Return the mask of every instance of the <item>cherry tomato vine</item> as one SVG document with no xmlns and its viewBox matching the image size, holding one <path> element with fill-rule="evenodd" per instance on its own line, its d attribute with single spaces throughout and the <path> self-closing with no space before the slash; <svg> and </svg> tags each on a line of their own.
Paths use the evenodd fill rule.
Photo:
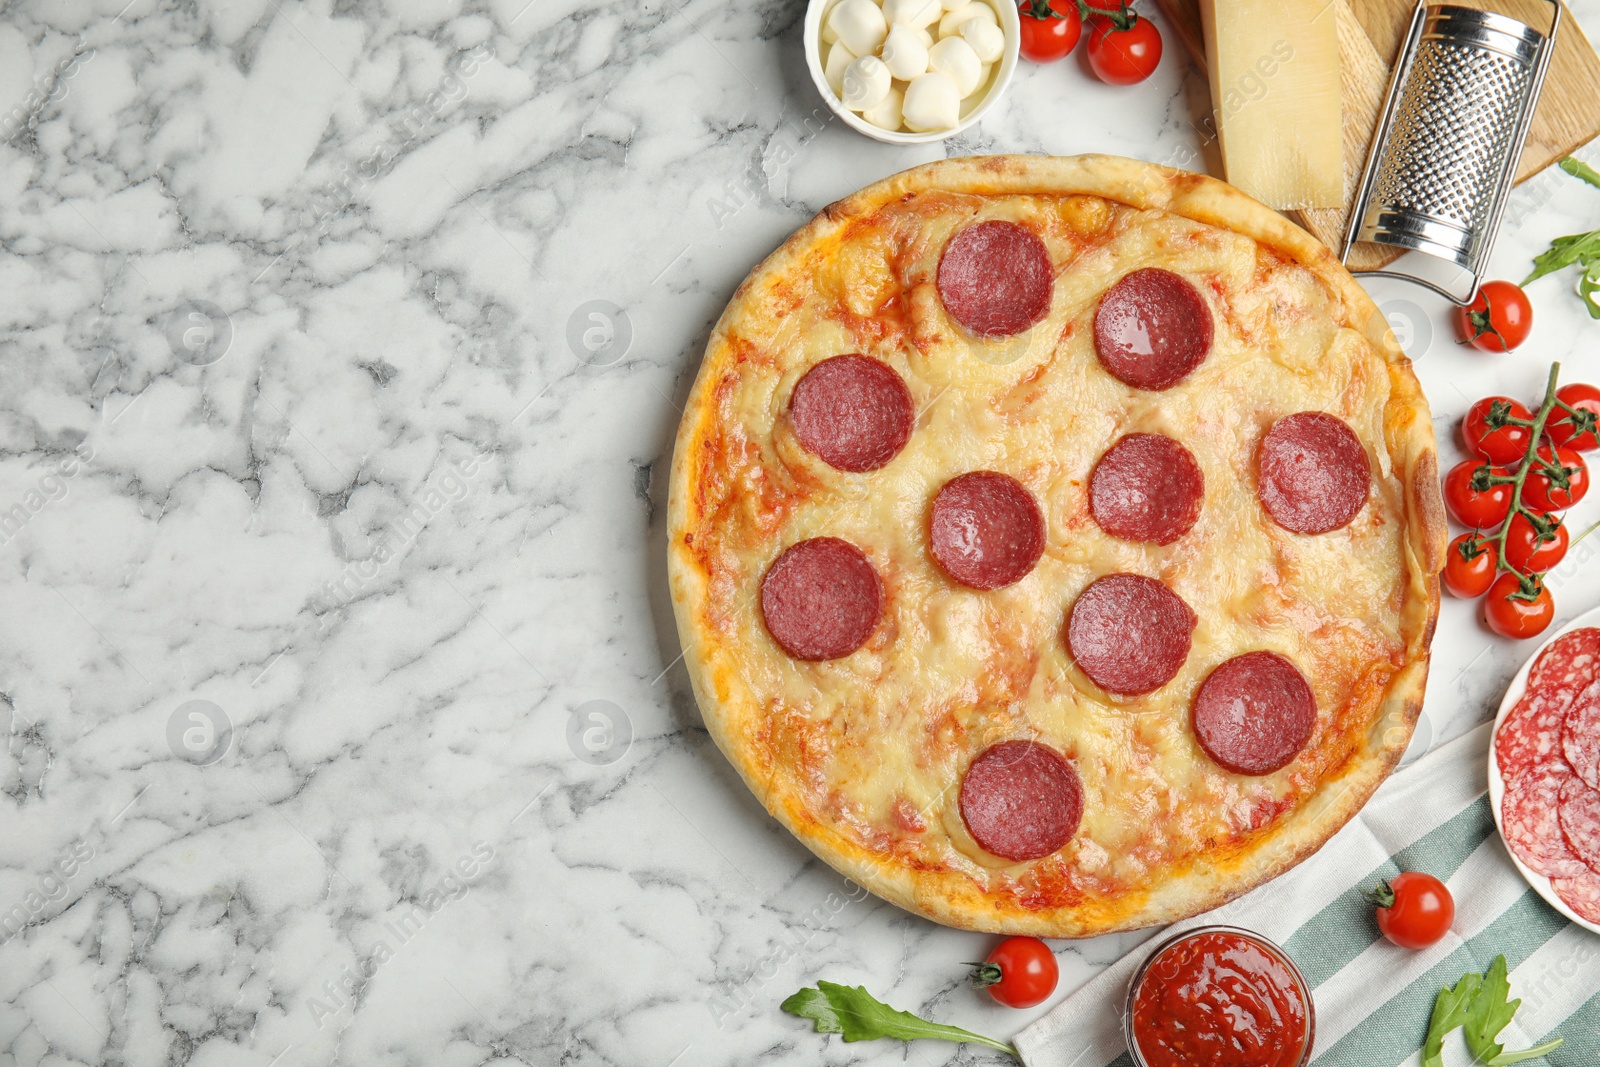
<svg viewBox="0 0 1600 1067">
<path fill-rule="evenodd" d="M 1086 35 L 1085 56 L 1087 68 L 1105 84 L 1123 86 L 1136 84 L 1151 76 L 1159 66 L 1163 51 L 1162 36 L 1155 23 L 1134 11 L 1131 0 L 1100 0 L 1099 4 L 1083 0 L 1015 0 L 1021 23 L 1020 55 L 1039 64 L 1058 61 L 1072 52 Z"/>
<path fill-rule="evenodd" d="M 1109 19 L 1118 30 L 1129 30 L 1138 20 L 1139 16 L 1131 8 L 1128 0 L 1124 0 L 1115 8 L 1103 8 L 1092 5 L 1085 0 L 1075 0 L 1080 19 L 1087 21 L 1092 15 Z M 1068 16 L 1053 8 L 1050 0 L 1030 0 L 1029 14 L 1036 19 L 1062 19 Z"/>
<path fill-rule="evenodd" d="M 1509 509 L 1497 533 L 1486 539 L 1475 532 L 1455 547 L 1468 562 L 1484 552 L 1493 552 L 1497 580 L 1491 596 L 1501 587 L 1510 587 L 1513 581 L 1497 577 L 1502 574 L 1511 575 L 1517 588 L 1506 594 L 1506 599 L 1534 606 L 1545 593 L 1542 573 L 1518 568 L 1506 550 L 1518 516 L 1530 527 L 1537 546 L 1558 540 L 1561 518 L 1532 507 L 1524 500 L 1524 489 L 1531 476 L 1544 479 L 1550 488 L 1575 497 L 1575 479 L 1584 474 L 1582 467 L 1565 467 L 1557 450 L 1541 443 L 1552 415 L 1559 411 L 1566 413 L 1560 422 L 1569 426 L 1575 435 L 1594 431 L 1596 412 L 1570 405 L 1558 395 L 1560 363 L 1554 363 L 1550 369 L 1545 397 L 1538 410 L 1528 418 L 1519 418 L 1507 401 L 1495 400 L 1483 418 L 1484 429 L 1490 432 L 1506 427 L 1521 427 L 1527 430 L 1527 449 L 1514 469 L 1497 468 L 1487 461 L 1472 472 L 1471 487 L 1478 494 L 1490 493 L 1495 486 L 1508 486 L 1510 493 Z"/>
</svg>

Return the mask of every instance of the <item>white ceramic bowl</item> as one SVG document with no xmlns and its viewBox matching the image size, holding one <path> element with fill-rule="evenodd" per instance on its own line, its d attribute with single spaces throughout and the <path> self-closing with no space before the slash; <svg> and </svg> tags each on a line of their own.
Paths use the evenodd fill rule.
<svg viewBox="0 0 1600 1067">
<path fill-rule="evenodd" d="M 1596 608 L 1577 617 L 1543 642 L 1520 668 L 1510 684 L 1494 723 L 1494 732 L 1498 730 L 1507 716 L 1526 692 L 1527 681 L 1532 667 L 1548 646 L 1567 633 L 1580 628 L 1600 626 L 1600 608 Z M 1513 863 L 1524 878 L 1551 906 L 1578 925 L 1599 934 L 1600 925 L 1581 918 L 1555 893 L 1549 878 L 1528 868 L 1508 846 L 1507 851 Z M 1496 826 L 1503 836 L 1501 806 L 1505 783 L 1498 766 L 1494 744 L 1491 736 L 1488 758 L 1489 797 Z"/>
<path fill-rule="evenodd" d="M 992 67 L 988 85 L 963 101 L 960 119 L 951 129 L 918 133 L 886 130 L 867 121 L 858 113 L 846 107 L 828 84 L 822 61 L 821 28 L 824 18 L 838 0 L 809 0 L 803 28 L 803 41 L 807 65 L 816 88 L 832 112 L 853 129 L 881 142 L 896 144 L 922 144 L 936 142 L 961 132 L 980 120 L 1007 91 L 1018 62 L 1020 43 L 1020 19 L 1017 7 L 1007 0 L 983 0 L 996 9 L 1005 40 L 1005 52 Z"/>
</svg>

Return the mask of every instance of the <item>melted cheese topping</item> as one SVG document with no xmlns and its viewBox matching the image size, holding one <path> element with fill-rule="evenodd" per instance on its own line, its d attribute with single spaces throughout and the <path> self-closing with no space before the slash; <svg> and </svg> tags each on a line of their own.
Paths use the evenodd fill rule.
<svg viewBox="0 0 1600 1067">
<path fill-rule="evenodd" d="M 728 318 L 731 355 L 709 395 L 714 412 L 688 458 L 697 519 L 684 540 L 709 580 L 696 616 L 760 714 L 725 723 L 765 762 L 768 807 L 787 803 L 894 864 L 965 873 L 983 892 L 1042 909 L 1152 886 L 1164 870 L 1231 852 L 1311 794 L 1359 750 L 1391 674 L 1405 661 L 1399 610 L 1405 591 L 1404 495 L 1384 445 L 1383 413 L 1390 382 L 1385 360 L 1351 324 L 1343 303 L 1319 278 L 1242 235 L 1163 212 L 1142 211 L 1090 196 L 972 196 L 931 192 L 912 195 L 857 222 L 748 300 L 749 313 Z M 1070 661 L 1062 631 L 1075 596 L 1095 578 L 1118 570 L 1153 576 L 1178 593 L 1199 616 L 1188 661 L 1172 682 L 1148 696 L 1118 699 L 1099 690 Z M 1190 729 L 1190 704 L 1202 679 L 1226 658 L 1264 648 L 1296 662 L 1313 686 L 1320 714 L 1311 743 L 1285 770 L 1258 779 L 1227 773 L 1204 756 Z M 865 551 L 886 584 L 885 618 L 863 649 L 822 664 L 794 661 L 768 636 L 759 611 L 760 579 L 786 546 L 818 535 L 845 538 Z M 1084 784 L 1084 819 L 1073 841 L 1052 856 L 1018 865 L 987 854 L 967 834 L 956 805 L 966 764 L 989 745 L 1010 738 L 1038 738 L 1072 759 Z M 883 469 L 863 474 L 836 472 L 798 444 L 786 412 L 793 384 L 819 360 L 854 351 L 884 361 L 903 376 L 919 413 L 909 445 Z M 1193 283 L 1215 315 L 1215 343 L 1206 361 L 1179 385 L 1158 394 L 1129 388 L 1101 369 L 1092 342 L 1098 297 L 1124 273 L 1149 265 L 1173 270 Z M 1277 418 L 1302 410 L 1328 411 L 1346 421 L 1368 448 L 1374 474 L 1368 504 L 1348 528 L 1311 538 L 1277 528 L 1258 503 L 1255 458 L 1260 439 Z M 1026 334 L 991 344 L 972 339 L 945 313 L 933 279 L 944 243 L 960 228 L 991 217 L 1021 223 L 1042 237 L 1057 271 L 1049 316 Z M 930 501 L 948 478 L 981 468 L 1011 474 L 1034 494 L 1047 517 L 1048 545 L 1040 564 L 1018 584 L 988 593 L 957 586 L 929 555 Z M 1168 547 L 1116 541 L 1094 523 L 1086 489 L 1096 459 L 1123 434 L 1139 431 L 1166 433 L 1189 447 L 1205 474 L 1204 506 L 1195 528 Z M 719 694 L 708 694 L 707 717 L 724 714 Z"/>
</svg>

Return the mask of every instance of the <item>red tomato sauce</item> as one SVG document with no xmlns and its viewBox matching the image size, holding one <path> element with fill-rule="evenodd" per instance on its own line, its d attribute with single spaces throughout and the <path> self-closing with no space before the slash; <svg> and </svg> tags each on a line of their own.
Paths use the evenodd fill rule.
<svg viewBox="0 0 1600 1067">
<path fill-rule="evenodd" d="M 1298 1067 L 1311 1037 L 1306 997 L 1295 971 L 1276 949 L 1237 932 L 1202 932 L 1171 944 L 1147 965 L 1134 994 L 1131 1015 L 1132 1037 L 1145 1064 L 1153 1067 Z"/>
</svg>

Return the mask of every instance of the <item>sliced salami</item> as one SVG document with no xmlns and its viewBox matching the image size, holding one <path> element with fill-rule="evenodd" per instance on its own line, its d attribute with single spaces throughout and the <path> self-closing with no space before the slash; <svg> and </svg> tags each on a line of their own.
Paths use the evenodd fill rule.
<svg viewBox="0 0 1600 1067">
<path fill-rule="evenodd" d="M 770 567 L 762 581 L 760 603 L 766 627 L 776 642 L 796 659 L 815 661 L 834 659 L 851 654 L 865 644 L 881 618 L 883 607 L 883 584 L 869 560 L 857 547 L 839 538 L 825 537 L 798 542 L 785 550 Z"/>
<path fill-rule="evenodd" d="M 961 816 L 972 838 L 989 853 L 1015 861 L 1037 859 L 1060 849 L 1074 836 L 1084 809 L 1079 775 L 1070 762 L 1052 747 L 1036 741 L 1016 740 L 994 744 L 973 760 L 962 781 L 959 800 Z"/>
<path fill-rule="evenodd" d="M 826 359 L 809 369 L 795 385 L 790 401 L 790 415 L 797 438 L 805 448 L 836 469 L 856 473 L 877 470 L 891 461 L 909 440 L 914 420 L 912 397 L 899 374 L 880 361 L 855 353 Z"/>
<path fill-rule="evenodd" d="M 1106 371 L 1129 386 L 1150 390 L 1166 390 L 1190 374 L 1208 356 L 1213 340 L 1213 323 L 1210 310 L 1194 286 L 1177 274 L 1160 268 L 1141 268 L 1121 277 L 1101 298 L 1094 320 L 1094 341 L 1098 358 Z"/>
<path fill-rule="evenodd" d="M 1267 651 L 1255 651 L 1234 657 L 1214 669 L 1201 686 L 1192 705 L 1192 725 L 1199 745 L 1215 763 L 1234 773 L 1259 776 L 1275 772 L 1292 762 L 1310 740 L 1316 724 L 1317 708 L 1313 691 L 1301 671 L 1286 657 Z"/>
<path fill-rule="evenodd" d="M 1502 797 L 1501 811 L 1503 835 L 1511 851 L 1528 867 L 1551 878 L 1576 876 L 1588 872 L 1588 867 L 1570 849 L 1560 828 L 1559 803 L 1562 789 L 1567 782 L 1577 780 L 1565 763 L 1552 762 L 1530 768 L 1509 782 Z"/>
<path fill-rule="evenodd" d="M 1600 628 L 1588 627 L 1569 632 L 1551 643 L 1541 655 L 1530 672 L 1527 684 L 1528 691 L 1540 690 L 1553 686 L 1566 686 L 1575 691 L 1583 689 L 1598 676 L 1597 668 L 1600 664 Z"/>
<path fill-rule="evenodd" d="M 1163 434 L 1137 433 L 1125 436 L 1103 454 L 1092 473 L 1090 485 L 1090 509 L 1097 523 L 1109 534 L 1125 540 L 1168 545 L 1185 535 L 1199 518 L 1204 492 L 1204 476 L 1189 449 Z"/>
<path fill-rule="evenodd" d="M 1575 696 L 1566 712 L 1561 729 L 1561 744 L 1564 757 L 1575 773 L 1591 789 L 1600 790 L 1600 680 L 1596 680 Z"/>
<path fill-rule="evenodd" d="M 1551 883 L 1557 895 L 1579 916 L 1591 923 L 1600 923 L 1600 874 L 1586 869 L 1582 874 L 1570 877 L 1552 878 Z"/>
<path fill-rule="evenodd" d="M 1600 872 L 1600 792 L 1577 777 L 1573 777 L 1562 784 L 1558 804 L 1558 819 L 1563 836 L 1571 852 L 1593 871 Z"/>
<path fill-rule="evenodd" d="M 1370 462 L 1363 446 L 1349 426 L 1335 416 L 1321 412 L 1305 411 L 1282 418 L 1264 436 L 1258 455 L 1260 501 L 1277 524 L 1291 532 L 1310 535 L 1327 533 L 1348 525 L 1364 507 L 1370 491 Z"/>
<path fill-rule="evenodd" d="M 933 503 L 930 525 L 930 550 L 939 564 L 954 581 L 983 591 L 1011 585 L 1027 575 L 1041 558 L 1045 544 L 1044 516 L 1032 495 L 1016 479 L 994 471 L 975 471 L 953 478 L 941 488 Z"/>
<path fill-rule="evenodd" d="M 1496 732 L 1494 742 L 1497 762 L 1502 778 L 1509 781 L 1529 768 L 1549 760 L 1561 760 L 1562 733 L 1566 712 L 1572 701 L 1573 691 L 1557 687 L 1538 691 L 1528 690 L 1502 722 Z"/>
<path fill-rule="evenodd" d="M 1120 572 L 1099 578 L 1084 590 L 1072 607 L 1066 637 L 1069 650 L 1080 669 L 1101 689 L 1119 695 L 1140 695 L 1161 688 L 1177 674 L 1188 657 L 1197 616 L 1181 598 L 1156 579 Z"/>
<path fill-rule="evenodd" d="M 936 285 L 947 312 L 968 331 L 982 338 L 996 338 L 1018 334 L 1042 320 L 1049 310 L 1053 288 L 1054 272 L 1045 244 L 1033 231 L 1009 221 L 991 220 L 965 227 L 947 242 L 938 265 Z"/>
</svg>

